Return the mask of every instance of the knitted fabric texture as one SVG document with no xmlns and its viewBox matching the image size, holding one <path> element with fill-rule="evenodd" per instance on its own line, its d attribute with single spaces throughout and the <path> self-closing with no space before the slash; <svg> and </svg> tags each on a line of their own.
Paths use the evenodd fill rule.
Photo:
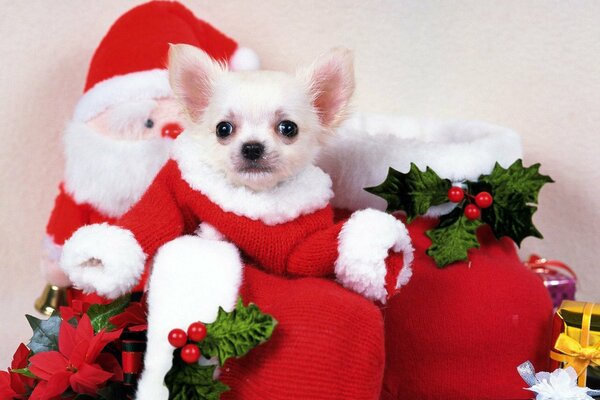
<svg viewBox="0 0 600 400">
<path fill-rule="evenodd" d="M 274 316 L 278 321 L 278 325 L 269 341 L 253 350 L 247 357 L 229 360 L 222 370 L 221 379 L 233 389 L 222 396 L 224 400 L 242 399 L 249 400 L 269 399 L 274 400 L 302 399 L 323 400 L 375 400 L 379 398 L 384 367 L 383 319 L 377 307 L 364 298 L 341 287 L 330 281 L 314 278 L 287 279 L 263 272 L 251 266 L 246 266 L 243 286 L 241 292 L 244 299 L 255 303 L 264 311 Z"/>
</svg>

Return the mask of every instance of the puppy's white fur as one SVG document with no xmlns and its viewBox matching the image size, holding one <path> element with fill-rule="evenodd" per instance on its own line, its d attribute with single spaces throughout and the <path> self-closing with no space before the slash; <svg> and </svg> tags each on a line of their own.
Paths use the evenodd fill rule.
<svg viewBox="0 0 600 400">
<path fill-rule="evenodd" d="M 342 121 L 347 109 L 347 105 L 354 88 L 352 57 L 348 50 L 336 49 L 320 57 L 310 67 L 299 70 L 295 75 L 272 71 L 228 72 L 204 53 L 191 46 L 178 45 L 170 47 L 170 81 L 176 96 L 181 102 L 192 122 L 188 132 L 207 150 L 198 155 L 204 162 L 225 173 L 229 181 L 236 185 L 242 185 L 257 191 L 268 189 L 296 174 L 304 167 L 313 163 L 323 142 L 335 127 Z M 258 162 L 270 172 L 242 172 L 244 160 L 241 154 L 242 144 L 256 141 L 264 145 L 265 153 Z M 297 123 L 299 134 L 293 139 L 286 138 L 277 132 L 277 126 L 283 119 Z M 219 140 L 215 133 L 217 124 L 222 121 L 231 122 L 235 132 L 225 140 Z"/>
</svg>

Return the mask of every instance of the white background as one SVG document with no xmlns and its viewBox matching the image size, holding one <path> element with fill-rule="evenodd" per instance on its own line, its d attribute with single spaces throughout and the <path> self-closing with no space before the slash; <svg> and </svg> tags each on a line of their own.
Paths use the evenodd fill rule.
<svg viewBox="0 0 600 400">
<path fill-rule="evenodd" d="M 600 1 L 368 1 L 364 0 L 340 1 L 227 0 L 223 1 L 183 1 L 197 14 L 243 44 L 257 50 L 266 68 L 290 70 L 330 47 L 341 44 L 355 50 L 358 87 L 354 108 L 367 112 L 381 112 L 447 119 L 477 119 L 511 127 L 523 135 L 526 165 L 541 161 L 543 171 L 557 181 L 543 189 L 535 221 L 546 240 L 526 239 L 521 252 L 524 257 L 532 252 L 567 262 L 580 274 L 579 299 L 600 301 L 599 249 L 600 197 L 598 151 L 600 147 Z M 0 1 L 0 32 L 0 367 L 5 368 L 19 341 L 29 339 L 29 331 L 23 313 L 33 313 L 32 304 L 44 286 L 37 270 L 42 237 L 63 168 L 60 139 L 61 130 L 81 95 L 89 59 L 113 20 L 140 1 Z"/>
</svg>

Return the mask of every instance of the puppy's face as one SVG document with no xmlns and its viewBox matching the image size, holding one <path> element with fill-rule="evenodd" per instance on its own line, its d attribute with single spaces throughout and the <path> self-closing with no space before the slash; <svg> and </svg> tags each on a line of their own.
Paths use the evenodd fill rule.
<svg viewBox="0 0 600 400">
<path fill-rule="evenodd" d="M 194 47 L 186 45 L 174 45 L 170 50 L 169 67 L 171 84 L 176 95 L 180 100 L 192 123 L 188 130 L 206 151 L 199 155 L 203 160 L 224 173 L 233 185 L 242 185 L 256 191 L 266 190 L 294 175 L 313 161 L 321 145 L 333 128 L 341 122 L 354 87 L 351 57 L 347 50 L 335 50 L 321 57 L 311 66 L 294 75 L 271 71 L 229 72 L 211 60 L 206 54 Z"/>
</svg>

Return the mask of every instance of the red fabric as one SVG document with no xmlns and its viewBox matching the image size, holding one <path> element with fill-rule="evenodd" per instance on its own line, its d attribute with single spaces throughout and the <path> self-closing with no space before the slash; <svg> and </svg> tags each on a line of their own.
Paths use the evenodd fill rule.
<svg viewBox="0 0 600 400">
<path fill-rule="evenodd" d="M 90 205 L 77 203 L 70 194 L 65 191 L 63 182 L 59 186 L 59 193 L 56 197 L 54 207 L 51 213 L 46 229 L 46 233 L 53 240 L 56 245 L 61 246 L 69 239 L 76 230 L 85 225 L 105 222 L 110 223 L 114 223 L 115 219 L 107 216 Z M 85 295 L 82 291 L 69 287 L 67 299 L 69 304 L 74 300 L 78 300 L 88 303 L 94 304 L 96 303 L 105 304 L 112 301 L 93 293 Z M 147 277 L 145 273 L 140 281 L 133 291 L 143 291 Z"/>
<path fill-rule="evenodd" d="M 136 238 L 150 259 L 161 245 L 196 227 L 200 221 L 209 223 L 236 245 L 243 253 L 246 259 L 252 260 L 269 272 L 302 276 L 326 276 L 334 274 L 334 264 L 337 257 L 337 236 L 342 225 L 333 223 L 333 209 L 329 206 L 311 213 L 303 215 L 291 221 L 276 225 L 267 225 L 262 222 L 224 211 L 201 192 L 192 189 L 182 177 L 175 161 L 169 161 L 140 201 L 118 221 L 118 225 L 133 232 Z"/>
<path fill-rule="evenodd" d="M 166 68 L 169 43 L 177 44 L 182 43 L 193 45 L 202 49 L 215 59 L 227 61 L 237 48 L 237 43 L 206 22 L 195 17 L 192 12 L 178 2 L 162 1 L 153 1 L 134 8 L 122 15 L 111 27 L 94 54 L 89 69 L 84 91 L 88 90 L 101 81 L 117 76 L 135 72 Z"/>
<path fill-rule="evenodd" d="M 222 370 L 221 380 L 233 389 L 221 396 L 225 400 L 235 399 L 254 400 L 268 399 L 273 400 L 303 399 L 322 400 L 337 399 L 374 400 L 379 398 L 384 365 L 383 319 L 377 307 L 362 297 L 343 288 L 331 281 L 315 278 L 288 279 L 263 272 L 251 266 L 246 266 L 241 294 L 245 301 L 253 302 L 278 320 L 278 325 L 271 339 L 266 343 L 252 350 L 251 356 L 228 361 Z"/>
<path fill-rule="evenodd" d="M 548 293 L 537 276 L 522 265 L 518 257 L 514 243 L 508 239 L 496 240 L 487 226 L 482 228 L 477 233 L 482 248 L 469 251 L 470 262 L 461 262 L 439 270 L 425 252 L 431 243 L 424 233 L 438 222 L 432 219 L 417 219 L 408 227 L 415 249 L 412 281 L 392 299 L 384 310 L 385 318 L 387 360 L 382 400 L 421 399 L 531 399 L 531 393 L 522 389 L 526 385 L 517 373 L 516 366 L 530 359 L 538 370 L 548 370 L 548 354 L 550 343 L 552 305 Z"/>
<path fill-rule="evenodd" d="M 54 241 L 57 245 L 62 246 L 66 240 L 70 238 L 73 233 L 82 226 L 89 224 L 106 222 L 111 223 L 115 221 L 115 219 L 108 217 L 88 204 L 79 204 L 74 200 L 72 196 L 65 191 L 63 182 L 59 186 L 59 193 L 56 197 L 54 207 L 51 213 L 46 229 L 47 234 L 52 237 Z"/>
</svg>

